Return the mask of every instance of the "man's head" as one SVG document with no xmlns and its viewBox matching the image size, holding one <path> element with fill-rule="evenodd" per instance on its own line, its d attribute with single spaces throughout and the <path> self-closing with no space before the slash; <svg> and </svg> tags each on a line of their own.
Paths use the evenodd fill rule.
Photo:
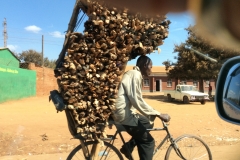
<svg viewBox="0 0 240 160">
<path fill-rule="evenodd" d="M 152 66 L 152 60 L 148 57 L 144 55 L 140 56 L 137 60 L 136 66 L 138 66 L 140 70 L 142 75 L 146 77 L 147 77 L 151 74 L 152 70 L 151 72 Z"/>
</svg>

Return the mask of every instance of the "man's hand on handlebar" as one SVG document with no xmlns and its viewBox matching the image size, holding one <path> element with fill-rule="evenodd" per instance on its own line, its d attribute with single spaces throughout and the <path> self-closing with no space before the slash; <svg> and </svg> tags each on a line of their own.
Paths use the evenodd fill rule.
<svg viewBox="0 0 240 160">
<path fill-rule="evenodd" d="M 157 116 L 161 119 L 161 120 L 165 122 L 169 122 L 171 118 L 168 114 L 161 114 Z"/>
</svg>

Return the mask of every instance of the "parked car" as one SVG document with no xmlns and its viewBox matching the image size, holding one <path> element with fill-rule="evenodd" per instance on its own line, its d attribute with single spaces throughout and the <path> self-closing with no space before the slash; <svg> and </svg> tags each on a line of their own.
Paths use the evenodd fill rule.
<svg viewBox="0 0 240 160">
<path fill-rule="evenodd" d="M 201 92 L 197 91 L 195 86 L 191 85 L 177 85 L 175 90 L 168 90 L 164 92 L 164 96 L 167 96 L 169 102 L 170 101 L 177 100 L 181 101 L 185 104 L 189 103 L 190 102 L 200 102 L 201 104 L 205 104 L 209 99 L 209 98 L 208 94 Z"/>
</svg>

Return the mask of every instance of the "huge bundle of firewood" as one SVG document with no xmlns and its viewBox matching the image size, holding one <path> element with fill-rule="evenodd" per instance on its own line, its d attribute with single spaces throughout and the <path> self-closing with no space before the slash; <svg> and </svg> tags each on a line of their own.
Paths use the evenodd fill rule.
<svg viewBox="0 0 240 160">
<path fill-rule="evenodd" d="M 132 14 L 126 9 L 119 9 L 98 4 L 99 3 L 93 1 L 86 4 L 88 19 L 84 24 L 85 29 L 83 33 L 75 32 L 71 33 L 67 50 L 62 67 L 57 68 L 60 76 L 57 77 L 60 90 L 68 109 L 73 113 L 76 124 L 76 129 L 78 133 L 87 138 L 92 138 L 93 135 L 104 136 L 104 128 L 100 127 L 96 124 L 106 123 L 112 111 L 115 107 L 116 93 L 127 63 L 129 60 L 141 55 L 145 55 L 154 51 L 158 46 L 163 44 L 163 40 L 168 36 L 168 29 L 170 21 L 164 16 L 149 17 L 146 15 L 141 15 L 140 13 Z"/>
</svg>

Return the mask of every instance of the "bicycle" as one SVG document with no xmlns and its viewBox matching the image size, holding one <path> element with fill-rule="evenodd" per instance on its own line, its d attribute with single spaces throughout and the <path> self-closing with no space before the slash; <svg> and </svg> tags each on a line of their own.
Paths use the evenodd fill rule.
<svg viewBox="0 0 240 160">
<path fill-rule="evenodd" d="M 165 155 L 164 159 L 167 160 L 181 159 L 186 160 L 212 160 L 212 155 L 210 150 L 207 144 L 203 140 L 198 137 L 193 135 L 185 134 L 174 139 L 170 133 L 168 129 L 169 123 L 162 121 L 163 127 L 161 128 L 156 128 L 148 129 L 148 131 L 166 131 L 166 135 L 164 139 L 154 148 L 154 156 L 165 143 L 165 142 L 169 141 L 170 143 Z M 110 129 L 113 124 L 116 128 L 116 131 L 114 135 L 108 135 L 107 138 L 102 138 L 102 143 L 99 143 L 99 141 L 89 141 L 80 136 L 73 137 L 80 140 L 80 144 L 76 148 L 72 150 L 70 154 L 68 155 L 67 160 L 82 159 L 90 160 L 101 159 L 115 159 L 124 160 L 123 156 L 118 149 L 114 146 L 114 142 L 117 138 L 118 134 L 123 144 L 126 143 L 124 139 L 122 134 L 125 130 L 123 126 L 113 121 L 109 121 Z M 133 155 L 129 152 L 129 156 L 131 160 L 133 160 Z"/>
</svg>

